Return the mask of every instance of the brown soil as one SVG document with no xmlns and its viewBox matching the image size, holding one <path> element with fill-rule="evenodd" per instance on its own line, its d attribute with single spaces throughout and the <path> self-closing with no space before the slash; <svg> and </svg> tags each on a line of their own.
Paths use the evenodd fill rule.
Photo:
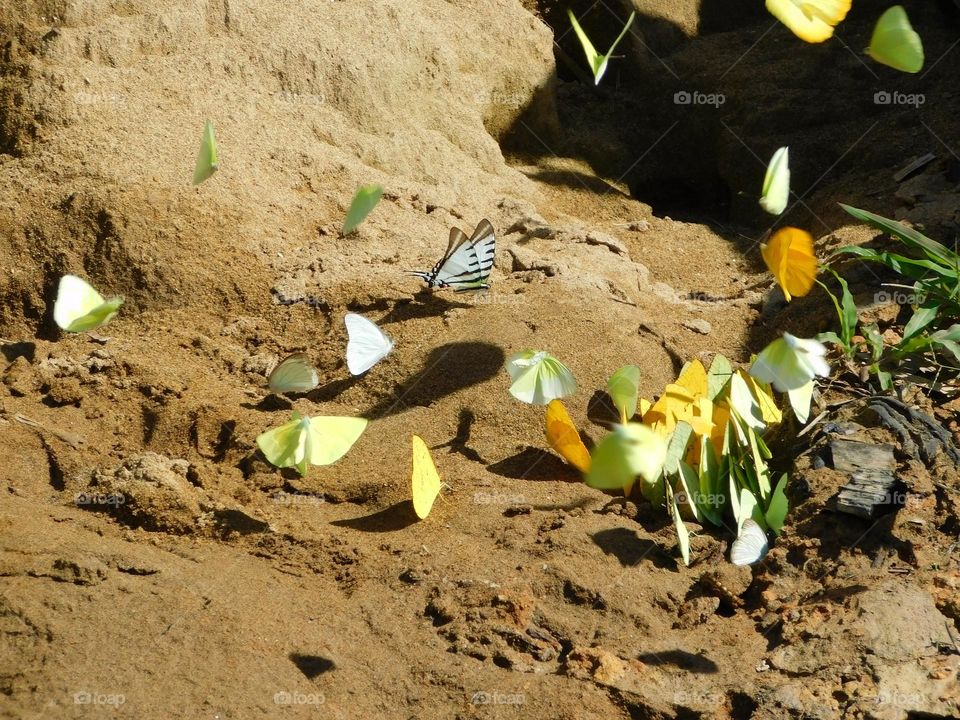
<svg viewBox="0 0 960 720">
<path fill-rule="evenodd" d="M 957 233 L 956 21 L 949 2 L 908 8 L 926 43 L 929 73 L 911 79 L 860 60 L 880 4 L 860 2 L 833 43 L 810 48 L 753 6 L 736 22 L 713 4 L 637 2 L 639 28 L 599 89 L 581 85 L 553 51 L 555 25 L 559 52 L 580 61 L 561 4 L 491 0 L 462 7 L 442 0 L 329 2 L 150 0 L 29 0 L 0 3 L 0 468 L 5 490 L 0 510 L 0 715 L 11 718 L 494 717 L 568 718 L 949 717 L 959 716 L 960 479 L 953 464 L 897 458 L 909 498 L 901 511 L 870 522 L 833 512 L 831 501 L 847 479 L 816 461 L 829 431 L 781 451 L 793 459 L 789 524 L 765 563 L 739 572 L 724 561 L 730 534 L 705 527 L 694 535 L 692 566 L 680 563 L 672 526 L 659 511 L 593 490 L 544 446 L 542 410 L 511 399 L 503 358 L 526 347 L 546 348 L 570 365 L 581 389 L 567 407 L 594 441 L 605 432 L 595 419 L 607 375 L 627 362 L 641 365 L 643 395 L 655 396 L 687 360 L 720 352 L 741 363 L 783 328 L 807 335 L 830 326 L 832 309 L 819 291 L 783 310 L 759 261 L 756 241 L 769 224 L 754 202 L 767 158 L 788 142 L 803 202 L 784 221 L 813 229 L 822 250 L 874 236 L 838 211 L 836 200 L 909 219 L 946 243 Z M 346 458 L 301 477 L 269 467 L 253 443 L 259 433 L 288 419 L 291 406 L 307 414 L 363 415 L 373 422 Z M 499 234 L 492 289 L 480 295 L 424 294 L 404 271 L 433 265 L 453 224 L 470 230 L 486 216 Z M 118 318 L 94 335 L 61 335 L 51 320 L 56 284 L 69 271 L 127 299 Z M 345 367 L 343 314 L 366 314 L 395 339 L 395 351 L 366 375 L 352 379 Z M 409 501 L 410 437 L 424 437 L 450 487 L 427 520 L 417 523 Z M 267 397 L 266 374 L 278 358 L 308 351 L 322 374 L 320 389 L 291 401 Z M 339 225 L 356 185 L 381 182 L 386 196 L 355 235 L 340 237 Z M 189 185 L 201 129 L 207 117 L 217 126 L 221 171 L 197 189 Z M 831 414 L 859 437 L 895 442 L 861 416 L 857 400 Z M 602 47 L 619 22 L 602 2 L 583 21 Z M 726 93 L 722 106 L 678 107 L 671 98 L 680 90 Z M 939 159 L 899 187 L 891 178 L 897 169 L 929 150 Z M 925 93 L 924 106 L 877 106 L 874 92 Z M 865 298 L 878 290 L 875 276 L 852 267 Z M 824 408 L 851 398 L 836 388 L 824 394 Z"/>
</svg>

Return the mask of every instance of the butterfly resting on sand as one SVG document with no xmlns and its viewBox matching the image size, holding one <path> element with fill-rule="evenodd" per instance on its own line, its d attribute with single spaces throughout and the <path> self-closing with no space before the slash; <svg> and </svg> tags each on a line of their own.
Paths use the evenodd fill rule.
<svg viewBox="0 0 960 720">
<path fill-rule="evenodd" d="M 467 237 L 458 227 L 451 228 L 448 248 L 443 256 L 430 271 L 410 271 L 410 273 L 424 280 L 429 288 L 452 288 L 458 292 L 490 288 L 487 281 L 493 265 L 495 250 L 495 232 L 490 222 L 484 218 L 477 226 L 471 237 Z"/>
</svg>

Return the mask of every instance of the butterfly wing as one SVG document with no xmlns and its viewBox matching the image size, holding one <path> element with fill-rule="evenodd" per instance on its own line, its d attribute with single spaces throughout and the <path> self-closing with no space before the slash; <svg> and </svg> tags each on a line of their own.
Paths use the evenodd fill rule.
<svg viewBox="0 0 960 720">
<path fill-rule="evenodd" d="M 319 378 L 316 370 L 310 362 L 309 357 L 306 353 L 295 353 L 282 360 L 273 370 L 269 376 L 268 385 L 270 390 L 275 393 L 305 393 L 315 388 L 319 383 Z"/>
<path fill-rule="evenodd" d="M 486 220 L 481 220 L 470 239 L 459 228 L 451 228 L 447 252 L 430 272 L 416 272 L 412 273 L 425 281 L 429 287 L 452 288 L 459 292 L 487 288 L 486 281 L 491 271 L 495 252 L 495 235 L 491 224 Z"/>
<path fill-rule="evenodd" d="M 590 455 L 564 405 L 558 398 L 548 404 L 546 412 L 546 438 L 553 449 L 569 463 L 584 473 L 589 472 L 591 465 Z"/>
<path fill-rule="evenodd" d="M 816 274 L 817 262 L 813 247 L 812 236 L 806 231 L 792 227 L 782 227 L 761 248 L 763 259 L 783 291 L 785 298 L 789 301 L 795 296 L 802 297 L 809 293 L 813 286 Z"/>
<path fill-rule="evenodd" d="M 266 431 L 256 438 L 256 443 L 268 461 L 275 466 L 281 468 L 297 466 L 302 476 L 306 472 L 307 436 L 307 428 L 299 414 L 295 413 L 289 422 Z"/>
<path fill-rule="evenodd" d="M 311 465 L 328 465 L 335 462 L 348 452 L 363 433 L 369 422 L 363 418 L 330 416 L 318 416 L 310 419 L 309 436 L 310 434 L 308 458 Z"/>
<path fill-rule="evenodd" d="M 376 184 L 362 186 L 356 191 L 349 208 L 341 230 L 342 235 L 348 235 L 358 227 L 378 203 L 383 193 L 383 188 Z"/>
<path fill-rule="evenodd" d="M 107 323 L 116 314 L 123 302 L 122 298 L 116 297 L 106 300 L 86 281 L 74 275 L 63 275 L 58 286 L 58 292 L 54 307 L 54 320 L 61 329 L 71 332 L 83 332 L 95 329 Z"/>
<path fill-rule="evenodd" d="M 924 62 L 924 53 L 921 39 L 912 27 L 904 8 L 898 5 L 890 8 L 881 15 L 875 27 L 868 50 L 869 55 L 876 61 L 903 72 L 916 73 L 922 69 Z"/>
<path fill-rule="evenodd" d="M 350 373 L 354 375 L 360 375 L 368 370 L 387 355 L 393 347 L 393 342 L 375 323 L 360 315 L 348 312 L 345 317 L 345 324 L 348 332 L 347 363 Z"/>
<path fill-rule="evenodd" d="M 845 17 L 851 6 L 851 0 L 766 0 L 766 9 L 800 38 L 809 43 L 817 43 L 825 41 L 833 35 L 834 27 Z"/>
<path fill-rule="evenodd" d="M 548 404 L 552 399 L 566 397 L 575 393 L 577 387 L 575 379 L 567 367 L 555 358 L 549 356 L 542 359 L 539 365 L 536 386 L 536 395 L 535 404 Z"/>
<path fill-rule="evenodd" d="M 219 166 L 217 144 L 214 129 L 212 122 L 208 120 L 205 125 L 202 137 L 201 145 L 195 166 L 195 171 L 193 179 L 193 185 L 198 185 L 208 179 L 215 173 Z"/>
<path fill-rule="evenodd" d="M 766 556 L 769 546 L 766 534 L 760 526 L 752 519 L 746 519 L 743 524 L 741 532 L 732 544 L 730 560 L 734 565 L 741 566 L 754 564 Z"/>
<path fill-rule="evenodd" d="M 764 180 L 760 205 L 766 211 L 774 215 L 781 215 L 786 208 L 789 198 L 790 177 L 788 147 L 782 147 L 776 151 L 768 166 Z"/>
<path fill-rule="evenodd" d="M 423 440 L 418 435 L 412 435 L 412 474 L 411 478 L 413 507 L 418 518 L 425 519 L 429 514 L 435 501 L 441 490 L 442 483 L 428 448 Z"/>
</svg>

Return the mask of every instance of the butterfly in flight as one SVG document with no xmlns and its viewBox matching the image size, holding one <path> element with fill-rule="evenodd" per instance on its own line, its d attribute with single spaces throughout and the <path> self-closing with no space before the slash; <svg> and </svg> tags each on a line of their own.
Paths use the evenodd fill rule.
<svg viewBox="0 0 960 720">
<path fill-rule="evenodd" d="M 443 256 L 430 271 L 410 271 L 410 273 L 424 280 L 429 288 L 452 288 L 458 292 L 490 288 L 487 282 L 494 262 L 495 246 L 495 232 L 490 222 L 485 219 L 478 224 L 470 239 L 458 227 L 451 228 L 448 248 Z"/>
</svg>

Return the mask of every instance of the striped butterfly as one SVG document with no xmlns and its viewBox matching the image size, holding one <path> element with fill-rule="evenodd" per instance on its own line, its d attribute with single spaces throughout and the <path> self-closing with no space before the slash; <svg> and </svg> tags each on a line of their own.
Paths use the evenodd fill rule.
<svg viewBox="0 0 960 720">
<path fill-rule="evenodd" d="M 458 292 L 490 288 L 487 282 L 494 262 L 495 246 L 495 232 L 490 222 L 484 218 L 477 226 L 472 236 L 468 238 L 458 227 L 451 228 L 448 248 L 443 256 L 430 271 L 410 271 L 410 273 L 424 280 L 429 288 L 452 288 Z"/>
</svg>

